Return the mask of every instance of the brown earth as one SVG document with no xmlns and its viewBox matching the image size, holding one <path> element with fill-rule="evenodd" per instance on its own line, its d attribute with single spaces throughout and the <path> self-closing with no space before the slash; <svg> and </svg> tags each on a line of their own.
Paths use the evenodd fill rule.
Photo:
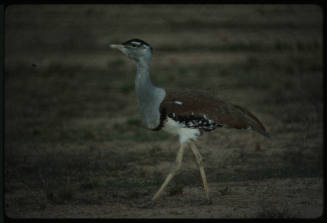
<svg viewBox="0 0 327 223">
<path fill-rule="evenodd" d="M 316 5 L 249 5 L 13 5 L 6 8 L 5 97 L 5 196 L 6 215 L 12 218 L 267 218 L 316 218 L 323 214 L 323 167 L 322 163 L 323 133 L 322 10 Z M 151 76 L 154 83 L 162 87 L 183 87 L 206 90 L 216 96 L 247 108 L 263 122 L 272 138 L 267 139 L 253 132 L 229 129 L 219 129 L 200 138 L 198 144 L 203 157 L 213 204 L 206 203 L 199 172 L 190 151 L 186 151 L 181 172 L 176 176 L 154 206 L 140 207 L 149 201 L 161 184 L 175 158 L 178 145 L 177 138 L 162 132 L 152 132 L 142 127 L 134 89 L 134 64 L 118 52 L 109 49 L 107 44 L 125 41 L 132 38 L 140 38 L 151 44 L 155 50 Z"/>
</svg>

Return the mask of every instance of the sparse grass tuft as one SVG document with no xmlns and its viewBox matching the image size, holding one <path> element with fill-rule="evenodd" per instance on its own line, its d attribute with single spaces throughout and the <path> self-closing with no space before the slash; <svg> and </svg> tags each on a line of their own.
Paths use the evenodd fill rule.
<svg viewBox="0 0 327 223">
<path fill-rule="evenodd" d="M 83 190 L 92 190 L 99 186 L 99 185 L 96 179 L 90 177 L 86 177 L 85 176 L 84 181 L 80 182 L 80 188 Z"/>
<path fill-rule="evenodd" d="M 124 94 L 128 94 L 134 90 L 134 83 L 125 82 L 121 84 L 120 87 L 120 92 Z"/>
<path fill-rule="evenodd" d="M 256 218 L 263 219 L 278 219 L 293 218 L 293 216 L 289 213 L 287 209 L 279 209 L 275 207 L 271 207 L 268 209 L 264 209 L 261 211 L 257 213 Z"/>
<path fill-rule="evenodd" d="M 107 66 L 111 68 L 114 66 L 121 66 L 125 64 L 125 60 L 122 58 L 117 58 L 115 59 L 107 62 Z"/>
<path fill-rule="evenodd" d="M 129 126 L 133 126 L 140 127 L 141 125 L 141 120 L 139 119 L 133 118 L 129 118 L 128 120 L 127 118 L 126 124 Z"/>
<path fill-rule="evenodd" d="M 174 196 L 178 195 L 183 194 L 183 189 L 185 185 L 179 184 L 174 184 L 176 185 L 171 185 L 173 186 L 169 187 L 168 192 L 169 196 Z"/>
<path fill-rule="evenodd" d="M 257 212 L 256 217 L 256 218 L 263 219 L 268 219 L 266 218 L 275 219 L 285 219 L 294 218 L 293 214 L 291 214 L 289 208 L 288 204 L 284 204 L 283 206 L 277 206 L 277 204 L 271 202 L 266 200 L 261 200 L 259 203 L 260 211 Z"/>
<path fill-rule="evenodd" d="M 74 196 L 76 189 L 72 184 L 68 183 L 66 184 L 64 184 L 50 190 L 46 191 L 46 197 L 48 202 L 55 204 L 63 204 L 72 201 L 74 198 Z"/>
<path fill-rule="evenodd" d="M 65 185 L 61 188 L 59 189 L 58 193 L 58 197 L 62 202 L 71 201 L 73 198 L 74 194 L 74 190 L 73 186 L 68 184 L 67 186 L 67 184 Z"/>
</svg>

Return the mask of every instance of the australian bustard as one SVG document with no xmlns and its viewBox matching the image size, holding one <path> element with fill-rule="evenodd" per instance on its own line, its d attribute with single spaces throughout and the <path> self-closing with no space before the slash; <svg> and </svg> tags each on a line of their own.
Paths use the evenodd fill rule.
<svg viewBox="0 0 327 223">
<path fill-rule="evenodd" d="M 169 133 L 179 136 L 180 147 L 177 153 L 176 161 L 160 188 L 153 196 L 152 201 L 155 201 L 177 172 L 181 166 L 185 147 L 189 146 L 194 155 L 199 168 L 207 200 L 210 202 L 209 190 L 203 165 L 203 161 L 201 155 L 194 142 L 202 131 L 211 131 L 219 127 L 242 129 L 252 129 L 265 136 L 269 136 L 261 122 L 251 113 L 247 110 L 239 106 L 224 101 L 199 91 L 192 90 L 170 89 L 164 89 L 153 85 L 149 76 L 152 57 L 152 47 L 145 42 L 139 39 L 133 39 L 120 44 L 110 44 L 110 47 L 121 51 L 136 63 L 137 71 L 136 69 L 135 88 L 141 113 L 143 123 L 148 129 L 155 130 L 163 130 Z"/>
</svg>

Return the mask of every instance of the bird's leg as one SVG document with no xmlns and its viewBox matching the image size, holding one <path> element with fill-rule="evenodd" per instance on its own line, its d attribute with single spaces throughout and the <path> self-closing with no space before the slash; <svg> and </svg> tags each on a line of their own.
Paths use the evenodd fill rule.
<svg viewBox="0 0 327 223">
<path fill-rule="evenodd" d="M 153 196 L 152 201 L 156 200 L 160 194 L 165 188 L 177 172 L 180 168 L 182 163 L 184 149 L 185 147 L 184 143 L 183 145 L 182 143 L 177 154 L 175 164 L 168 175 L 167 176 L 165 180 L 158 191 L 157 191 L 155 195 Z"/>
<path fill-rule="evenodd" d="M 192 140 L 190 143 L 190 147 L 195 157 L 198 167 L 199 167 L 202 180 L 206 195 L 208 202 L 211 203 L 210 197 L 209 196 L 209 191 L 207 182 L 206 177 L 206 176 L 202 162 L 202 157 L 195 144 Z"/>
</svg>

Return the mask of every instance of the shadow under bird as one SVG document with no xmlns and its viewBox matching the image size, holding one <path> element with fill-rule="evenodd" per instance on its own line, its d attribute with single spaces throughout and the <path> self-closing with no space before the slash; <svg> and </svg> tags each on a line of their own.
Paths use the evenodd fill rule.
<svg viewBox="0 0 327 223">
<path fill-rule="evenodd" d="M 152 84 L 150 77 L 150 69 L 152 58 L 152 47 L 144 41 L 139 39 L 132 39 L 120 44 L 110 44 L 110 47 L 117 49 L 126 55 L 136 63 L 137 71 L 136 69 L 135 88 L 143 123 L 147 128 L 155 131 L 160 130 L 179 136 L 179 141 L 180 145 L 175 162 L 160 188 L 153 196 L 152 201 L 156 200 L 180 168 L 182 163 L 183 155 L 185 147 L 189 146 L 194 155 L 199 168 L 207 200 L 211 202 L 209 194 L 209 190 L 203 165 L 203 160 L 195 142 L 202 131 L 211 131 L 217 128 L 223 127 L 241 129 L 251 129 L 267 137 L 270 137 L 264 126 L 254 115 L 244 108 L 224 101 L 201 91 L 182 89 L 163 89 Z"/>
</svg>

